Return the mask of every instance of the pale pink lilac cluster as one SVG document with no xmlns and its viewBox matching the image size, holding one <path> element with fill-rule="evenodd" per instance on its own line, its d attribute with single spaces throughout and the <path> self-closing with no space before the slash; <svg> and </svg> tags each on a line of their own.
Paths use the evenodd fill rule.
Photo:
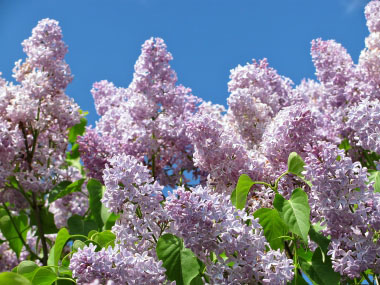
<svg viewBox="0 0 380 285">
<path fill-rule="evenodd" d="M 267 243 L 258 220 L 252 219 L 248 227 L 245 222 L 250 218 L 243 212 L 237 211 L 226 196 L 216 193 L 212 193 L 209 189 L 198 186 L 188 191 L 183 188 L 178 188 L 168 197 L 165 207 L 169 216 L 173 220 L 171 231 L 178 236 L 183 238 L 186 246 L 190 248 L 206 265 L 211 284 L 244 284 L 252 282 L 261 282 L 265 284 L 281 284 L 293 278 L 293 263 L 285 254 L 278 251 L 266 250 Z M 209 257 L 213 252 L 219 261 L 215 264 Z M 219 256 L 224 253 L 227 258 L 226 260 Z M 228 266 L 230 262 L 234 263 L 232 267 Z"/>
<path fill-rule="evenodd" d="M 165 269 L 161 266 L 162 262 L 157 262 L 145 253 L 141 254 L 136 253 L 132 253 L 125 248 L 118 248 L 116 245 L 115 248 L 109 247 L 107 249 L 103 248 L 99 251 L 96 251 L 96 246 L 91 244 L 77 251 L 73 256 L 70 263 L 71 268 L 78 284 L 113 284 L 117 285 L 132 284 L 165 284 L 165 277 L 164 273 Z"/>
<path fill-rule="evenodd" d="M 26 190 L 31 190 L 40 194 L 51 188 L 58 178 L 55 174 L 64 161 L 67 144 L 67 129 L 80 121 L 79 106 L 63 92 L 72 79 L 69 67 L 64 60 L 67 49 L 62 40 L 62 33 L 57 21 L 44 19 L 33 29 L 31 37 L 22 43 L 27 56 L 24 62 L 18 61 L 14 70 L 14 77 L 21 84 L 14 84 L 10 82 L 2 83 L 0 90 L 0 119 L 1 123 L 0 142 L 0 177 L 5 180 L 12 170 L 12 166 L 18 164 L 21 171 L 14 174 L 22 187 Z"/>
<path fill-rule="evenodd" d="M 142 45 L 142 52 L 135 65 L 135 71 L 133 79 L 128 88 L 116 88 L 113 84 L 106 81 L 95 83 L 92 91 L 95 101 L 97 111 L 101 117 L 94 129 L 90 129 L 79 142 L 83 160 L 85 165 L 89 170 L 89 174 L 95 177 L 101 176 L 105 165 L 105 158 L 121 153 L 125 153 L 133 156 L 151 167 L 155 178 L 163 184 L 173 186 L 180 180 L 184 182 L 188 180 L 183 173 L 196 171 L 192 160 L 193 148 L 186 132 L 186 124 L 195 112 L 200 99 L 192 95 L 190 89 L 180 85 L 176 85 L 177 81 L 176 73 L 170 66 L 169 62 L 172 58 L 171 54 L 166 50 L 166 46 L 161 38 L 151 38 Z"/>
<path fill-rule="evenodd" d="M 309 193 L 309 203 L 311 208 L 312 222 L 316 223 L 320 222 L 324 228 L 323 233 L 331 238 L 330 249 L 328 253 L 332 257 L 334 270 L 351 278 L 359 277 L 361 272 L 371 268 L 375 273 L 380 273 L 380 243 L 374 239 L 375 233 L 380 230 L 379 223 L 380 211 L 380 193 L 374 193 L 371 184 L 368 185 L 367 170 L 361 166 L 360 162 L 352 162 L 351 158 L 345 155 L 344 150 L 340 150 L 333 144 L 326 142 L 318 142 L 315 146 L 308 148 L 308 155 L 305 160 L 307 165 L 305 175 L 313 184 Z"/>
<path fill-rule="evenodd" d="M 144 284 L 148 283 L 157 284 L 163 284 L 166 279 L 165 270 L 155 254 L 155 243 L 164 230 L 161 226 L 162 223 L 167 222 L 166 215 L 160 203 L 163 199 L 161 186 L 152 177 L 147 167 L 132 156 L 122 155 L 110 158 L 105 168 L 103 179 L 106 187 L 106 191 L 102 200 L 105 206 L 111 211 L 121 215 L 112 230 L 116 235 L 116 247 L 104 248 L 100 251 L 95 251 L 96 245 L 87 246 L 73 255 L 70 264 L 74 276 L 80 284 L 98 279 L 102 284 L 111 279 L 116 284 Z"/>
</svg>

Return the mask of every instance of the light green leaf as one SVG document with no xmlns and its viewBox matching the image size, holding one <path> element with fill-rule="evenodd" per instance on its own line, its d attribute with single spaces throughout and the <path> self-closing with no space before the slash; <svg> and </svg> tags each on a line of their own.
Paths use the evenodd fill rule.
<svg viewBox="0 0 380 285">
<path fill-rule="evenodd" d="M 34 276 L 36 269 L 39 267 L 35 262 L 27 260 L 26 261 L 22 261 L 17 267 L 17 273 L 22 275 L 27 278 L 27 279 L 32 280 L 33 274 Z"/>
<path fill-rule="evenodd" d="M 271 248 L 275 250 L 284 248 L 284 244 L 283 239 L 278 237 L 285 236 L 288 232 L 288 226 L 284 223 L 277 210 L 275 209 L 261 208 L 254 213 L 254 217 L 259 219 L 259 223 L 263 228 L 265 237 L 270 244 Z"/>
<path fill-rule="evenodd" d="M 85 127 L 87 123 L 87 119 L 85 117 L 81 117 L 80 119 L 80 123 L 77 124 L 70 128 L 69 131 L 68 139 L 70 143 L 74 144 L 76 141 L 78 135 L 80 136 L 84 134 L 85 130 Z"/>
<path fill-rule="evenodd" d="M 163 267 L 166 268 L 166 274 L 169 280 L 176 281 L 176 285 L 186 285 L 191 284 L 192 280 L 196 278 L 200 273 L 201 269 L 201 265 L 197 258 L 191 250 L 185 248 L 181 239 L 171 234 L 165 234 L 159 238 L 156 248 L 157 255 L 159 259 L 163 261 Z"/>
<path fill-rule="evenodd" d="M 4 273 L 0 273 L 0 284 L 19 285 L 31 285 L 32 283 L 25 277 L 19 274 L 12 272 L 2 272 Z"/>
<path fill-rule="evenodd" d="M 289 172 L 298 176 L 303 177 L 302 172 L 303 170 L 304 172 L 304 166 L 305 164 L 301 156 L 300 156 L 295 152 L 291 152 L 288 158 L 288 172 Z"/>
<path fill-rule="evenodd" d="M 238 209 L 243 209 L 245 206 L 247 198 L 248 192 L 249 194 L 250 189 L 254 183 L 248 175 L 244 174 L 243 174 L 239 177 L 236 188 L 232 193 L 231 196 L 231 203 Z"/>
<path fill-rule="evenodd" d="M 19 237 L 17 230 L 21 235 L 24 241 L 26 240 L 27 231 L 28 227 L 28 218 L 25 214 L 21 214 L 18 216 L 12 216 L 14 224 L 12 222 L 9 216 L 5 215 L 0 218 L 0 227 L 3 234 L 5 238 L 9 241 L 9 246 L 16 254 L 18 258 L 23 246 L 22 240 Z"/>
<path fill-rule="evenodd" d="M 107 230 L 102 232 L 94 234 L 90 239 L 94 241 L 102 247 L 107 247 L 105 246 L 116 239 L 116 235 L 109 230 Z"/>
<path fill-rule="evenodd" d="M 285 223 L 289 227 L 290 231 L 300 236 L 307 244 L 308 240 L 307 238 L 310 227 L 310 208 L 308 204 L 308 198 L 306 193 L 302 189 L 298 188 L 293 191 L 290 200 L 287 200 L 280 195 L 281 194 L 276 194 L 273 204 L 275 208 L 279 213 L 281 217 Z"/>
<path fill-rule="evenodd" d="M 53 250 L 54 256 L 54 266 L 58 266 L 59 261 L 61 257 L 62 251 L 67 242 L 70 238 L 70 235 L 67 229 L 66 228 L 62 228 L 58 233 L 54 247 L 54 252 Z"/>
<path fill-rule="evenodd" d="M 370 175 L 369 178 L 368 178 L 370 182 L 374 181 L 374 192 L 380 192 L 380 171 L 370 170 L 367 171 L 371 174 Z"/>
<path fill-rule="evenodd" d="M 35 285 L 50 285 L 55 281 L 57 280 L 57 275 L 51 270 L 47 268 L 40 268 L 38 269 L 37 269 L 32 279 L 32 284 Z"/>
</svg>

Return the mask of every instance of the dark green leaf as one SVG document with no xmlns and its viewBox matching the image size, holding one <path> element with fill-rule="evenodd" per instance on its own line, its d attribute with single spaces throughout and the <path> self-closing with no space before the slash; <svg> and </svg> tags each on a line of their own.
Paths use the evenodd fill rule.
<svg viewBox="0 0 380 285">
<path fill-rule="evenodd" d="M 290 200 L 287 200 L 280 195 L 281 194 L 276 194 L 273 204 L 277 210 L 287 226 L 289 227 L 290 231 L 300 236 L 307 244 L 308 240 L 307 238 L 310 227 L 310 208 L 308 204 L 308 198 L 306 193 L 302 189 L 298 188 L 293 191 Z"/>
<path fill-rule="evenodd" d="M 318 244 L 318 246 L 323 250 L 321 251 L 325 254 L 327 254 L 328 248 L 330 241 L 330 240 L 320 233 L 316 231 L 314 226 L 311 226 L 309 231 L 309 235 L 311 240 Z"/>
<path fill-rule="evenodd" d="M 91 216 L 93 217 L 96 222 L 98 226 L 98 229 L 101 230 L 104 224 L 102 218 L 101 213 L 102 205 L 101 200 L 104 186 L 98 181 L 95 179 L 90 179 L 87 184 L 87 188 L 89 193 L 89 204 L 91 212 Z"/>
<path fill-rule="evenodd" d="M 290 284 L 293 285 L 308 285 L 310 284 L 306 281 L 305 280 L 302 276 L 303 275 L 297 274 L 297 276 L 295 276 Z"/>
<path fill-rule="evenodd" d="M 35 285 L 50 285 L 55 281 L 57 280 L 57 275 L 51 270 L 47 268 L 40 268 L 38 269 L 37 269 L 32 279 L 32 284 Z"/>
<path fill-rule="evenodd" d="M 12 216 L 14 224 L 12 222 L 9 216 L 5 215 L 0 218 L 0 227 L 3 234 L 5 238 L 9 241 L 9 245 L 16 254 L 18 258 L 23 247 L 23 243 L 18 234 L 17 231 L 20 233 L 24 241 L 26 240 L 27 231 L 28 227 L 28 218 L 25 214 L 21 214 L 18 216 Z"/>
<path fill-rule="evenodd" d="M 200 274 L 201 267 L 196 257 L 191 250 L 185 248 L 181 239 L 171 234 L 165 234 L 159 238 L 156 248 L 157 255 L 159 259 L 163 261 L 163 267 L 167 269 L 166 274 L 169 280 L 176 281 L 176 285 L 187 285 L 191 283 L 194 278 Z"/>
<path fill-rule="evenodd" d="M 248 192 L 249 194 L 250 189 L 254 183 L 248 175 L 244 174 L 243 174 L 239 177 L 236 188 L 232 193 L 231 196 L 231 202 L 235 207 L 239 209 L 243 209 L 245 206 L 247 198 Z"/>
<path fill-rule="evenodd" d="M 28 279 L 21 275 L 13 272 L 2 272 L 4 273 L 0 273 L 0 284 L 19 285 L 30 285 L 32 284 Z"/>
<path fill-rule="evenodd" d="M 288 233 L 288 229 L 286 225 L 281 218 L 277 210 L 273 209 L 265 208 L 261 208 L 255 212 L 254 215 L 255 218 L 259 218 L 259 223 L 263 228 L 265 237 L 270 244 L 271 248 L 275 250 L 284 248 L 284 243 L 282 239 L 278 237 L 284 236 Z"/>
<path fill-rule="evenodd" d="M 55 187 L 54 187 L 49 195 L 49 199 L 48 199 L 50 203 L 71 193 L 81 191 L 81 189 L 85 179 L 80 179 L 71 183 L 68 181 L 64 181 L 60 183 Z"/>
<path fill-rule="evenodd" d="M 68 219 L 68 224 L 69 230 L 71 235 L 78 234 L 84 235 L 87 236 L 90 231 L 93 230 L 97 230 L 97 225 L 95 221 L 91 220 L 84 220 L 82 216 L 76 215 L 74 215 Z"/>
<path fill-rule="evenodd" d="M 68 139 L 70 143 L 74 144 L 76 141 L 78 135 L 80 136 L 84 134 L 85 131 L 85 127 L 87 123 L 87 119 L 84 117 L 83 116 L 80 120 L 80 123 L 77 124 L 70 128 L 69 131 Z"/>
<path fill-rule="evenodd" d="M 301 258 L 299 258 L 302 269 L 305 273 L 315 284 L 324 285 L 330 285 L 339 284 L 340 278 L 340 274 L 336 272 L 332 269 L 332 265 L 330 257 L 323 258 L 322 252 L 320 248 L 317 248 L 314 253 L 311 262 L 307 262 Z"/>
<path fill-rule="evenodd" d="M 41 208 L 43 209 L 40 209 L 41 220 L 43 227 L 44 233 L 47 234 L 53 234 L 58 232 L 58 228 L 56 227 L 54 219 L 54 215 L 47 210 L 46 208 Z M 37 225 L 36 216 L 36 215 L 35 211 L 32 211 L 30 218 L 30 224 L 33 225 Z"/>
</svg>

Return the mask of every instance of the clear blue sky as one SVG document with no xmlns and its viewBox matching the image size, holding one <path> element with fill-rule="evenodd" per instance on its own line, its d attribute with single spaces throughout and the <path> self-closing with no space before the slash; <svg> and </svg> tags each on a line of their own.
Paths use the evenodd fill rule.
<svg viewBox="0 0 380 285">
<path fill-rule="evenodd" d="M 270 65 L 278 70 L 280 74 L 290 77 L 297 85 L 303 77 L 314 78 L 314 70 L 310 55 L 310 41 L 315 38 L 335 39 L 346 47 L 356 63 L 368 32 L 363 12 L 364 5 L 369 1 L 353 0 L 182 0 L 33 0 L 0 0 L 0 70 L 6 79 L 11 80 L 11 71 L 16 60 L 26 57 L 22 51 L 21 42 L 30 35 L 32 29 L 40 19 L 49 17 L 59 21 L 64 33 L 64 41 L 69 45 L 69 52 L 66 58 L 75 77 L 67 92 L 71 96 L 78 102 L 81 108 L 90 112 L 89 120 L 92 125 L 97 119 L 90 90 L 93 82 L 105 79 L 113 82 L 118 86 L 128 87 L 132 77 L 134 64 L 140 52 L 141 44 L 151 36 L 163 37 L 174 58 L 172 65 L 178 74 L 179 82 L 192 89 L 194 94 L 206 100 L 225 105 L 228 96 L 227 85 L 230 70 L 239 64 L 243 65 L 252 59 L 268 58 Z"/>
</svg>

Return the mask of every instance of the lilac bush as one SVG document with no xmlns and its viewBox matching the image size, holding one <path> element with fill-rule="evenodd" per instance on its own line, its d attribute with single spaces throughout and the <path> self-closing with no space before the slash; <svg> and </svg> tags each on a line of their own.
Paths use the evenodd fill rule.
<svg viewBox="0 0 380 285">
<path fill-rule="evenodd" d="M 380 269 L 380 1 L 373 0 L 364 9 L 370 34 L 358 62 L 354 62 L 344 47 L 333 40 L 314 39 L 311 44 L 311 58 L 315 66 L 317 81 L 304 79 L 298 86 L 271 67 L 266 59 L 255 60 L 230 71 L 228 108 L 202 100 L 181 84 L 170 64 L 173 58 L 162 38 L 150 38 L 143 45 L 135 66 L 132 82 L 126 87 L 118 87 L 106 80 L 95 82 L 91 91 L 99 118 L 95 126 L 86 127 L 85 113 L 64 91 L 73 78 L 64 57 L 67 51 L 58 21 L 42 19 L 22 45 L 27 58 L 17 62 L 13 72 L 17 83 L 8 82 L 0 77 L 0 266 L 0 281 L 17 284 L 52 284 L 64 282 L 83 284 L 306 284 L 305 276 L 314 284 L 378 284 Z"/>
</svg>

